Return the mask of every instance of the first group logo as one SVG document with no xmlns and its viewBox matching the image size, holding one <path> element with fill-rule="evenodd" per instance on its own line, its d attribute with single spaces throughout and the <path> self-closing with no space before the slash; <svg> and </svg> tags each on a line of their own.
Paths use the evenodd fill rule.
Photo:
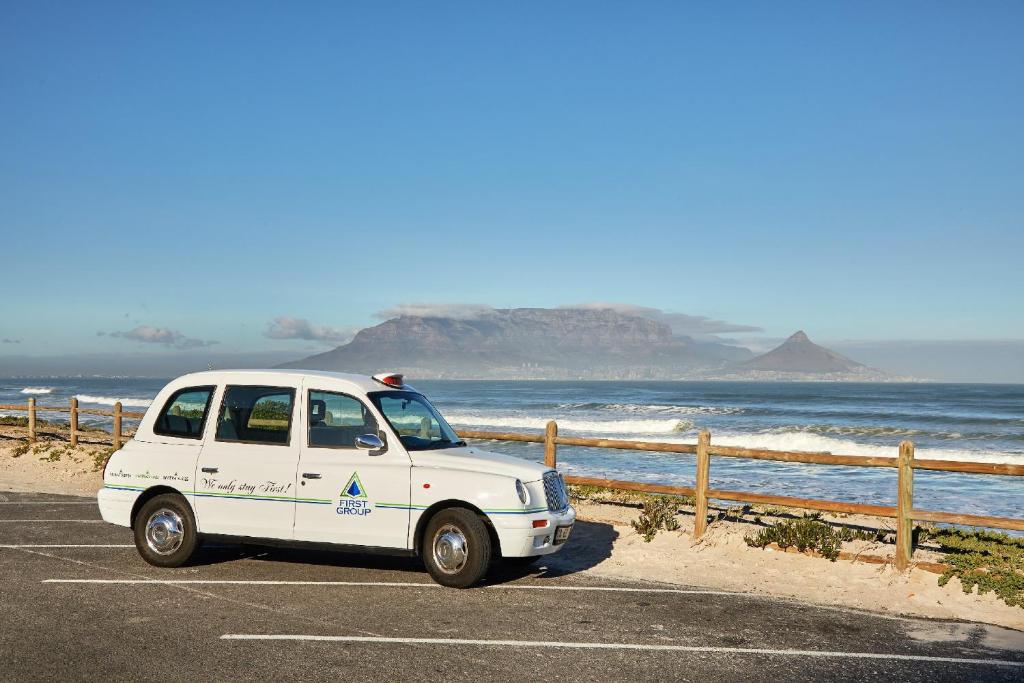
<svg viewBox="0 0 1024 683">
<path fill-rule="evenodd" d="M 341 492 L 338 506 L 335 512 L 340 515 L 346 515 L 365 516 L 371 513 L 372 509 L 367 499 L 367 495 L 357 472 L 353 473 Z"/>
</svg>

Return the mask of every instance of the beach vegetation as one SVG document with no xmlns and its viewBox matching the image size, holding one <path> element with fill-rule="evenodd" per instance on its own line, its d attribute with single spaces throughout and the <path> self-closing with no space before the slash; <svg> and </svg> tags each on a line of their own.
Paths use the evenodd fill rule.
<svg viewBox="0 0 1024 683">
<path fill-rule="evenodd" d="M 748 546 L 764 548 L 773 543 L 783 550 L 794 547 L 800 552 L 813 551 L 832 561 L 835 561 L 839 556 L 843 543 L 856 540 L 881 540 L 882 532 L 855 529 L 845 526 L 832 525 L 822 521 L 820 513 L 808 513 L 799 518 L 784 520 L 761 529 L 755 533 L 746 535 L 744 539 Z"/>
<path fill-rule="evenodd" d="M 37 454 L 45 454 L 45 456 L 39 459 L 47 462 L 59 462 L 64 454 L 69 454 L 72 450 L 69 445 L 54 448 L 54 444 L 49 444 L 45 447 L 33 451 Z"/>
<path fill-rule="evenodd" d="M 1024 538 L 1014 537 L 1004 533 L 985 531 L 970 531 L 952 528 L 922 529 L 919 538 L 922 542 L 927 541 L 934 543 L 946 554 L 947 569 L 938 577 L 939 585 L 944 586 L 954 577 L 958 578 L 965 593 L 971 593 L 976 587 L 979 594 L 992 592 L 1010 606 L 1024 607 Z"/>
<path fill-rule="evenodd" d="M 21 440 L 17 446 L 12 450 L 11 454 L 13 458 L 17 458 L 27 454 L 31 447 L 31 444 L 26 440 Z"/>
<path fill-rule="evenodd" d="M 674 531 L 679 529 L 680 525 L 676 517 L 678 510 L 678 502 L 669 496 L 653 496 L 643 503 L 642 511 L 638 519 L 631 522 L 633 529 L 644 538 L 644 542 L 650 542 L 659 530 Z"/>
<path fill-rule="evenodd" d="M 93 461 L 93 471 L 99 472 L 104 469 L 108 461 L 115 451 L 116 450 L 112 447 L 107 448 L 95 451 L 92 455 Z"/>
<path fill-rule="evenodd" d="M 5 416 L 0 416 L 0 426 L 28 427 L 28 417 L 7 415 Z"/>
<path fill-rule="evenodd" d="M 569 484 L 567 488 L 571 500 L 636 506 L 640 506 L 651 500 L 661 500 L 668 499 L 674 501 L 677 507 L 692 506 L 696 503 L 693 497 L 650 493 L 599 486 Z"/>
</svg>

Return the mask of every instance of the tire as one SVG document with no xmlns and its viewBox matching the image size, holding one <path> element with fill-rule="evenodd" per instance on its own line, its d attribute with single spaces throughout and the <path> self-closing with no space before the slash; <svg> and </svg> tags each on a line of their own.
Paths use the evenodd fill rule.
<svg viewBox="0 0 1024 683">
<path fill-rule="evenodd" d="M 185 499 L 177 494 L 164 494 L 155 497 L 145 503 L 139 511 L 133 525 L 135 544 L 140 555 L 146 562 L 154 566 L 168 568 L 181 566 L 190 559 L 198 546 L 199 540 L 195 520 L 191 508 Z"/>
<path fill-rule="evenodd" d="M 447 587 L 466 588 L 476 584 L 486 575 L 492 556 L 492 545 L 490 536 L 484 522 L 472 511 L 462 508 L 448 508 L 437 513 L 427 524 L 421 548 L 422 559 L 431 577 L 438 583 Z"/>
<path fill-rule="evenodd" d="M 540 556 L 526 556 L 524 557 L 506 557 L 502 558 L 502 562 L 506 565 L 512 567 L 527 567 L 533 565 L 536 561 L 540 559 Z"/>
</svg>

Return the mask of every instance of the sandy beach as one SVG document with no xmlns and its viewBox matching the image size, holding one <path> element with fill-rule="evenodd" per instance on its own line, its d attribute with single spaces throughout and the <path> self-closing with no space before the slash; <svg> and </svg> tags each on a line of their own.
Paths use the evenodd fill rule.
<svg viewBox="0 0 1024 683">
<path fill-rule="evenodd" d="M 576 502 L 579 518 L 595 524 L 573 539 L 574 546 L 552 562 L 583 562 L 600 553 L 608 556 L 586 570 L 597 576 L 643 580 L 788 598 L 801 602 L 865 610 L 897 616 L 911 615 L 939 619 L 980 622 L 1016 629 L 1004 635 L 1024 649 L 1024 609 L 1008 606 L 992 594 L 966 594 L 955 577 L 945 587 L 939 587 L 935 573 L 916 568 L 903 575 L 891 566 L 839 559 L 835 562 L 798 553 L 752 548 L 744 542 L 744 536 L 758 527 L 748 522 L 722 521 L 712 523 L 699 543 L 692 543 L 693 515 L 679 514 L 680 530 L 659 532 L 649 544 L 629 526 L 640 511 L 624 505 L 586 502 Z M 889 557 L 892 553 L 892 545 L 859 541 L 843 544 L 847 553 Z M 940 554 L 919 548 L 914 555 L 915 562 L 941 561 Z M 842 519 L 843 523 L 865 526 L 876 525 L 881 520 L 859 517 Z"/>
</svg>

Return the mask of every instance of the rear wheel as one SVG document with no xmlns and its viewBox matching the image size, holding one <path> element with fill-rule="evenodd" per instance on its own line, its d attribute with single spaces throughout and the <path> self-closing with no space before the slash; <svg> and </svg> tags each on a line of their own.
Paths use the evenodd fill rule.
<svg viewBox="0 0 1024 683">
<path fill-rule="evenodd" d="M 492 548 L 490 536 L 484 522 L 472 511 L 462 508 L 450 508 L 438 512 L 427 525 L 422 545 L 422 558 L 429 573 L 436 582 L 448 587 L 465 588 L 476 584 L 485 576 L 491 560 Z"/>
<path fill-rule="evenodd" d="M 134 540 L 139 553 L 145 561 L 152 565 L 160 567 L 178 567 L 189 560 L 198 546 L 198 535 L 192 510 L 184 498 L 176 494 L 164 494 L 155 497 L 144 504 L 137 514 L 134 525 Z"/>
</svg>

